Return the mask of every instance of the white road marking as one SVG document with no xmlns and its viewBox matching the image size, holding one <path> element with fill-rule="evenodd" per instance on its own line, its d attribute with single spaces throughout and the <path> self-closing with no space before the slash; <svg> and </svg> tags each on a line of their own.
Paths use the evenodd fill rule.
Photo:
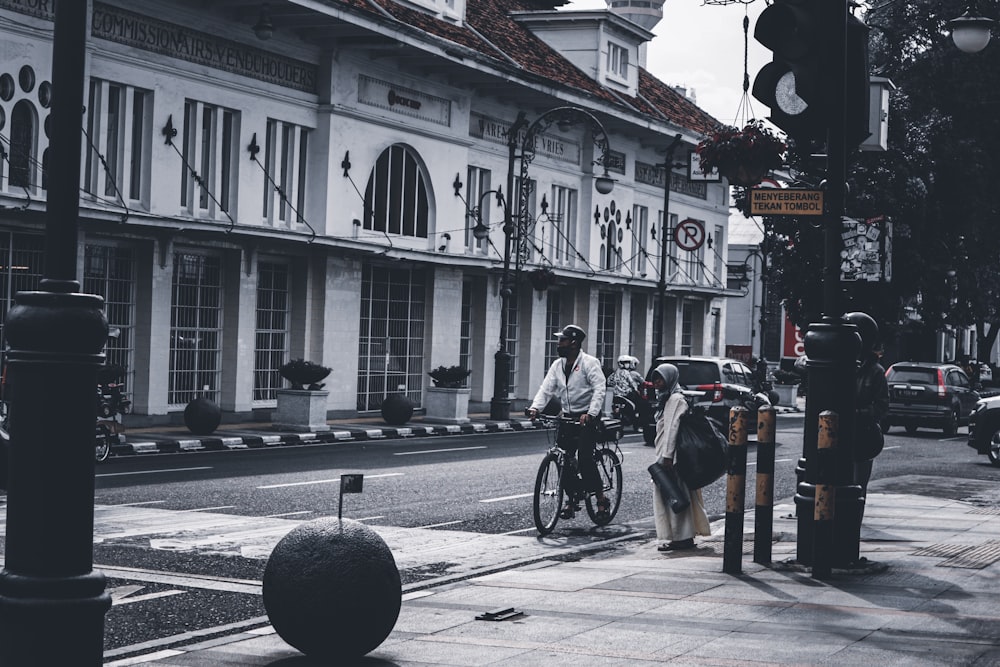
<svg viewBox="0 0 1000 667">
<path fill-rule="evenodd" d="M 184 651 L 169 649 L 160 651 L 106 663 L 104 667 L 129 667 L 155 661 L 162 659 L 183 655 Z"/>
<path fill-rule="evenodd" d="M 775 463 L 788 462 L 793 460 L 791 459 L 777 459 L 773 462 Z M 753 466 L 757 465 L 757 461 L 748 461 L 746 465 L 749 467 L 749 466 Z"/>
<path fill-rule="evenodd" d="M 123 472 L 115 473 L 101 473 L 94 476 L 98 477 L 123 476 L 130 475 L 153 474 L 171 472 L 178 472 L 198 470 L 209 470 L 214 469 L 210 466 L 201 466 L 199 467 L 180 468 L 168 469 L 162 469 L 142 471 Z"/>
<path fill-rule="evenodd" d="M 529 528 L 517 530 L 500 533 L 500 535 L 513 535 L 537 530 L 533 527 Z"/>
<path fill-rule="evenodd" d="M 257 489 L 270 489 L 310 485 L 318 484 L 337 483 L 341 482 L 339 477 L 330 479 L 307 481 L 258 486 Z M 364 475 L 365 479 L 372 479 L 398 476 L 402 476 L 404 473 L 386 473 L 388 474 Z"/>
<path fill-rule="evenodd" d="M 237 506 L 217 506 L 215 507 L 209 507 L 195 508 L 183 510 L 174 510 L 182 513 L 187 512 L 205 512 L 224 509 L 231 509 Z"/>
<path fill-rule="evenodd" d="M 112 606 L 117 606 L 166 597 L 172 596 L 185 593 L 185 591 L 179 590 L 166 590 L 164 591 L 156 592 L 143 595 L 133 596 L 117 599 L 113 599 Z"/>
<path fill-rule="evenodd" d="M 307 510 L 305 511 L 297 511 L 268 515 L 264 515 L 264 518 L 275 518 L 287 516 L 291 516 L 309 514 L 314 512 L 311 510 Z"/>
<path fill-rule="evenodd" d="M 447 452 L 460 451 L 484 449 L 487 449 L 487 446 L 469 446 L 471 447 L 447 448 L 430 450 L 426 450 L 406 452 L 396 452 L 392 455 L 399 456 L 422 454 L 430 454 Z"/>
<path fill-rule="evenodd" d="M 478 502 L 485 503 L 489 503 L 500 502 L 508 500 L 518 499 L 533 496 L 533 493 L 524 493 L 515 495 L 486 499 L 482 499 Z"/>
<path fill-rule="evenodd" d="M 109 507 L 125 507 L 142 505 L 153 504 L 161 504 L 167 502 L 164 500 L 151 500 L 149 501 L 141 501 L 129 503 L 112 504 L 100 503 L 105 505 Z M 95 500 L 96 503 L 100 501 Z"/>
<path fill-rule="evenodd" d="M 452 521 L 434 524 L 422 526 L 417 527 L 419 528 L 423 528 L 425 529 L 441 527 L 450 525 L 454 525 L 464 523 L 464 520 L 455 520 L 457 521 Z"/>
<path fill-rule="evenodd" d="M 384 514 L 379 516 L 375 516 L 358 518 L 353 520 L 360 522 L 367 521 L 371 521 L 385 518 Z"/>
</svg>

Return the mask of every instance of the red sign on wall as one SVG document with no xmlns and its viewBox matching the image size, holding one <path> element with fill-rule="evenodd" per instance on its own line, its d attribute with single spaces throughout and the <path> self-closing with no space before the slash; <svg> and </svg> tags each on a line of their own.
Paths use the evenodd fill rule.
<svg viewBox="0 0 1000 667">
<path fill-rule="evenodd" d="M 786 313 L 784 320 L 783 329 L 783 336 L 782 357 L 798 358 L 805 355 L 804 344 L 804 334 L 800 329 L 789 320 Z"/>
</svg>

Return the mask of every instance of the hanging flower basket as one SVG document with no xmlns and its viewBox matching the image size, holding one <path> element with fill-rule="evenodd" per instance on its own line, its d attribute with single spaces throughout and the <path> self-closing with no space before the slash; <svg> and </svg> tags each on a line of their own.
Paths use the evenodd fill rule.
<svg viewBox="0 0 1000 667">
<path fill-rule="evenodd" d="M 540 291 L 544 291 L 556 283 L 557 277 L 552 270 L 545 268 L 539 268 L 528 272 L 527 274 L 529 281 L 534 289 Z"/>
<path fill-rule="evenodd" d="M 741 129 L 731 126 L 718 126 L 697 146 L 696 151 L 700 157 L 700 165 L 704 174 L 715 170 L 728 179 L 731 184 L 747 187 L 759 184 L 769 171 L 782 166 L 786 144 L 759 120 L 751 120 Z"/>
</svg>

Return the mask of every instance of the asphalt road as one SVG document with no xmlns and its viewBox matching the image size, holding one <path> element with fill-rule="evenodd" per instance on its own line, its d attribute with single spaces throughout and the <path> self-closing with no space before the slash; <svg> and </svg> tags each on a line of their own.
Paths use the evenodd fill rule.
<svg viewBox="0 0 1000 667">
<path fill-rule="evenodd" d="M 115 604 L 106 617 L 105 643 L 107 660 L 192 638 L 193 633 L 217 633 L 266 622 L 258 585 L 271 547 L 299 521 L 338 514 L 340 474 L 364 473 L 364 492 L 343 496 L 343 516 L 370 524 L 394 549 L 405 587 L 413 588 L 491 568 L 496 569 L 533 559 L 572 557 L 579 549 L 612 548 L 617 540 L 649 536 L 652 488 L 645 470 L 653 455 L 636 434 L 622 439 L 625 481 L 621 510 L 612 525 L 596 529 L 584 514 L 560 523 L 549 538 L 537 538 L 531 519 L 531 491 L 536 470 L 548 443 L 548 432 L 527 431 L 227 452 L 162 455 L 113 459 L 97 468 L 94 564 L 106 573 Z M 911 437 L 895 428 L 875 466 L 874 479 L 930 473 L 996 481 L 1000 473 L 965 445 L 964 428 L 958 437 L 944 440 L 939 432 L 922 430 Z M 795 467 L 801 454 L 802 413 L 778 416 L 775 499 L 787 499 L 795 493 Z M 723 517 L 725 485 L 721 480 L 703 491 L 711 518 Z M 752 513 L 755 446 L 750 442 L 746 507 Z"/>
</svg>

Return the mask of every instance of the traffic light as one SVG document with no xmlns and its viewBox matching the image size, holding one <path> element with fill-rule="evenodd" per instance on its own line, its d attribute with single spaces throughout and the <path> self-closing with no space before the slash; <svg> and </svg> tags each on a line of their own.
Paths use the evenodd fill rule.
<svg viewBox="0 0 1000 667">
<path fill-rule="evenodd" d="M 771 109 L 770 120 L 799 144 L 825 140 L 830 126 L 840 116 L 836 112 L 838 95 L 836 76 L 838 69 L 831 56 L 839 51 L 831 38 L 838 32 L 830 29 L 831 21 L 837 19 L 836 4 L 822 0 L 775 0 L 774 4 L 764 10 L 758 19 L 754 34 L 756 40 L 773 52 L 773 60 L 762 68 L 755 79 L 752 92 L 754 97 Z M 867 26 L 855 17 L 848 15 L 845 38 L 846 55 L 844 67 L 846 83 L 846 135 L 848 142 L 857 145 L 870 134 L 867 127 L 868 99 Z"/>
</svg>

